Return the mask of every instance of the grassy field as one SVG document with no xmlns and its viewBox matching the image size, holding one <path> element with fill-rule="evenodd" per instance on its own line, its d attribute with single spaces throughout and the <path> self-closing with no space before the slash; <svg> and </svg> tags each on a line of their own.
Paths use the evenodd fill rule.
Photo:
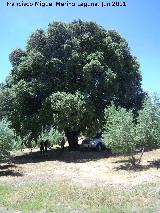
<svg viewBox="0 0 160 213">
<path fill-rule="evenodd" d="M 160 213 L 160 174 L 159 170 L 160 166 L 160 149 L 145 153 L 143 157 L 141 167 L 136 170 L 131 170 L 127 167 L 128 157 L 121 157 L 109 156 L 104 152 L 100 153 L 94 152 L 70 152 L 66 151 L 62 152 L 58 150 L 52 150 L 45 156 L 41 156 L 37 148 L 31 154 L 28 150 L 17 154 L 11 163 L 4 164 L 0 164 L 0 207 L 5 207 L 9 208 L 8 213 L 14 212 L 9 209 L 30 213 L 35 212 L 47 213 L 51 212 L 58 213 L 139 213 Z"/>
<path fill-rule="evenodd" d="M 108 187 L 102 188 L 98 186 L 91 188 L 83 188 L 72 186 L 64 182 L 57 184 L 36 184 L 23 187 L 20 188 L 3 186 L 0 187 L 0 206 L 7 206 L 8 208 L 21 210 L 23 212 L 53 212 L 57 213 L 66 212 L 77 212 L 81 213 L 85 212 L 106 213 L 120 213 L 124 212 L 126 213 L 135 212 L 137 213 L 142 212 L 146 213 L 153 212 L 160 212 L 160 183 L 152 184 L 146 184 L 142 186 L 138 186 L 129 188 L 117 187 Z"/>
</svg>

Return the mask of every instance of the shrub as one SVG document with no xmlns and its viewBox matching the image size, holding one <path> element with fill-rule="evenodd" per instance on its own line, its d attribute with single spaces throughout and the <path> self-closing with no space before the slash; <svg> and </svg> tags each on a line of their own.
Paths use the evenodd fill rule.
<svg viewBox="0 0 160 213">
<path fill-rule="evenodd" d="M 135 165 L 136 161 L 140 163 L 143 153 L 144 149 L 148 149 L 157 148 L 160 144 L 160 104 L 154 100 L 146 99 L 144 102 L 142 109 L 138 112 L 138 116 L 135 121 L 132 112 L 120 107 L 116 107 L 113 105 L 105 110 L 105 125 L 104 127 L 105 131 L 103 135 L 104 136 L 104 140 L 107 146 L 112 149 L 112 153 L 123 154 L 129 154 L 132 160 L 131 163 Z M 137 149 L 142 149 L 142 153 L 138 161 L 134 158 L 134 154 Z"/>
<path fill-rule="evenodd" d="M 106 131 L 104 134 L 104 140 L 108 147 L 112 149 L 112 152 L 117 153 L 124 154 L 128 153 L 132 155 L 136 147 L 136 144 L 134 139 L 135 137 L 135 129 L 133 121 L 133 117 L 132 112 L 120 107 L 116 108 L 113 104 L 112 106 L 106 109 L 105 113 L 105 117 L 106 123 L 104 129 L 105 127 Z"/>
<path fill-rule="evenodd" d="M 2 160 L 6 159 L 10 157 L 10 152 L 16 148 L 17 148 L 19 144 L 19 140 L 16 136 L 13 130 L 13 129 L 10 128 L 10 123 L 5 120 L 1 120 L 0 123 L 0 160 Z"/>
<path fill-rule="evenodd" d="M 143 108 L 139 111 L 139 115 L 137 119 L 136 132 L 137 141 L 146 148 L 148 149 L 157 148 L 160 144 L 160 106 L 155 100 L 148 99 L 144 101 Z"/>
<path fill-rule="evenodd" d="M 60 143 L 62 139 L 64 136 L 64 134 L 63 133 L 58 131 L 56 128 L 53 127 L 48 130 L 47 129 L 43 130 L 42 131 L 39 137 L 39 141 L 42 140 L 49 140 L 51 146 L 52 145 L 60 145 Z"/>
</svg>

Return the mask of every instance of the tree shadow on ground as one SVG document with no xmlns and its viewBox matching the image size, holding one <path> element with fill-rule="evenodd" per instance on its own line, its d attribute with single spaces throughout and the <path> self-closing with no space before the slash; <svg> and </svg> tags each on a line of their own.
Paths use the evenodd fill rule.
<svg viewBox="0 0 160 213">
<path fill-rule="evenodd" d="M 23 174 L 18 171 L 14 170 L 17 166 L 13 164 L 3 164 L 5 165 L 0 165 L 0 177 L 5 176 L 23 176 Z"/>
<path fill-rule="evenodd" d="M 37 163 L 47 161 L 59 161 L 69 163 L 82 163 L 90 161 L 94 161 L 105 158 L 107 158 L 112 155 L 106 150 L 99 152 L 94 151 L 90 150 L 86 150 L 70 151 L 66 148 L 63 152 L 61 149 L 56 149 L 48 150 L 48 152 L 44 154 L 44 155 L 39 152 L 41 151 L 26 153 L 19 156 L 15 156 L 12 161 L 13 163 L 18 164 Z"/>
<path fill-rule="evenodd" d="M 139 164 L 133 165 L 135 166 L 131 165 L 130 160 L 121 160 L 114 163 L 124 163 L 124 164 L 117 167 L 114 169 L 119 170 L 134 171 L 143 171 L 148 170 L 152 168 L 154 168 L 159 169 L 160 167 L 160 159 L 156 160 L 150 161 L 147 161 L 147 165 Z"/>
<path fill-rule="evenodd" d="M 130 161 L 128 159 L 124 159 L 122 160 L 118 160 L 113 162 L 118 164 L 121 163 L 128 163 Z"/>
<path fill-rule="evenodd" d="M 3 170 L 11 168 L 16 168 L 16 165 L 12 164 L 7 164 L 3 165 L 0 165 L 0 170 Z"/>
<path fill-rule="evenodd" d="M 159 169 L 160 167 L 160 159 L 152 161 L 147 161 L 152 169 L 152 167 Z"/>
<path fill-rule="evenodd" d="M 123 164 L 125 165 L 121 165 L 115 168 L 116 171 L 120 170 L 131 171 L 144 171 L 149 169 L 149 165 L 140 165 L 142 164 L 138 165 L 132 165 L 128 162 L 128 163 Z"/>
<path fill-rule="evenodd" d="M 5 176 L 17 176 L 15 177 L 19 176 L 23 176 L 23 174 L 19 172 L 12 170 L 8 169 L 10 170 L 6 170 L 0 171 L 0 177 Z"/>
</svg>

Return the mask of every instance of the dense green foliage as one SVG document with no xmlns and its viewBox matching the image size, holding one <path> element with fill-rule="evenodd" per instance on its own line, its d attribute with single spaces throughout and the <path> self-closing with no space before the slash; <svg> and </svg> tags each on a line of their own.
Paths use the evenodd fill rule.
<svg viewBox="0 0 160 213">
<path fill-rule="evenodd" d="M 136 149 L 135 134 L 135 126 L 133 122 L 133 117 L 132 112 L 120 107 L 116 108 L 113 104 L 111 107 L 107 108 L 107 109 L 105 112 L 106 123 L 105 126 L 106 131 L 104 134 L 105 141 L 108 147 L 112 149 L 113 152 L 118 153 L 124 154 L 128 153 L 132 154 L 135 150 Z"/>
<path fill-rule="evenodd" d="M 138 139 L 139 143 L 146 147 L 146 149 L 150 149 L 158 147 L 160 144 L 160 104 L 159 100 L 157 101 L 156 102 L 156 97 L 152 99 L 153 100 L 149 99 L 145 100 L 145 101 L 142 108 L 139 112 L 139 115 L 137 119 L 136 130 L 136 136 Z"/>
<path fill-rule="evenodd" d="M 18 143 L 19 140 L 18 139 L 15 135 L 14 131 L 10 128 L 10 124 L 6 121 L 5 120 L 1 120 L 0 123 L 0 160 L 2 160 L 7 159 L 10 155 L 10 151 L 11 151 L 18 147 L 19 144 Z"/>
<path fill-rule="evenodd" d="M 38 141 L 40 142 L 42 140 L 46 141 L 47 140 L 49 141 L 49 145 L 60 145 L 62 140 L 64 136 L 63 132 L 59 132 L 58 130 L 53 127 L 48 130 L 47 129 L 43 130 L 39 136 L 39 140 Z"/>
<path fill-rule="evenodd" d="M 78 91 L 74 94 L 62 92 L 58 92 L 50 96 L 48 101 L 51 103 L 51 108 L 53 117 L 53 121 L 60 131 L 64 131 L 70 143 L 75 142 L 78 144 L 78 135 L 82 132 L 86 132 L 91 129 L 92 129 L 92 133 L 95 134 L 94 130 L 99 127 L 97 121 L 96 123 L 95 110 L 84 95 L 81 95 Z"/>
<path fill-rule="evenodd" d="M 4 108 L 9 111 L 5 113 L 0 112 L 0 114 L 6 114 L 18 134 L 23 138 L 30 133 L 29 145 L 33 139 L 37 140 L 42 130 L 49 126 L 55 126 L 59 129 L 65 131 L 70 147 L 75 148 L 74 143 L 77 148 L 77 138 L 81 131 L 84 134 L 91 134 L 91 129 L 97 131 L 103 127 L 104 110 L 112 101 L 116 104 L 130 109 L 131 107 L 135 112 L 140 108 L 144 95 L 141 86 L 141 76 L 136 58 L 131 55 L 127 42 L 116 31 L 107 30 L 93 22 L 85 22 L 78 20 L 68 24 L 60 22 L 54 22 L 48 25 L 47 32 L 41 29 L 34 31 L 27 42 L 26 50 L 16 49 L 10 55 L 10 60 L 13 68 L 4 88 L 2 92 L 6 94 L 7 98 L 7 106 L 10 102 L 9 109 L 4 102 Z"/>
<path fill-rule="evenodd" d="M 77 94 L 73 94 L 62 92 L 57 92 L 59 93 L 54 93 L 50 98 L 51 103 L 51 107 L 53 111 L 54 121 L 55 125 L 59 127 L 59 129 L 67 131 L 78 131 L 82 128 L 79 126 L 83 125 L 83 122 L 85 118 L 87 112 L 87 108 L 84 96 L 80 95 L 82 94 L 75 93 Z"/>
<path fill-rule="evenodd" d="M 7 117 L 10 121 L 13 117 L 14 120 L 14 114 L 13 116 L 14 110 L 13 101 L 14 99 L 10 89 L 9 88 L 5 88 L 3 87 L 1 88 L 0 89 L 0 120 L 2 120 L 2 119 Z"/>
<path fill-rule="evenodd" d="M 160 144 L 160 104 L 154 100 L 146 99 L 143 104 L 142 109 L 138 111 L 138 117 L 136 118 L 134 117 L 132 112 L 125 109 L 121 107 L 116 107 L 113 105 L 107 108 L 105 112 L 105 120 L 106 118 L 104 137 L 106 145 L 111 148 L 113 152 L 118 153 L 131 155 L 132 157 L 137 149 L 150 149 L 157 148 Z"/>
</svg>

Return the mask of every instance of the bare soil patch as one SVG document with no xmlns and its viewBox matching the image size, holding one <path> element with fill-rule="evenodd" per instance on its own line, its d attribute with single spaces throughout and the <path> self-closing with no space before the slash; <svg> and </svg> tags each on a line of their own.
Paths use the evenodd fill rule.
<svg viewBox="0 0 160 213">
<path fill-rule="evenodd" d="M 40 154 L 39 149 L 34 149 L 31 154 L 30 150 L 27 149 L 22 152 L 17 152 L 11 163 L 7 164 L 0 164 L 0 184 L 5 184 L 9 185 L 20 186 L 35 183 L 54 183 L 57 181 L 63 181 L 84 187 L 88 187 L 96 185 L 96 184 L 101 186 L 114 185 L 121 186 L 125 187 L 132 186 L 144 183 L 151 183 L 155 182 L 160 181 L 160 149 L 155 150 L 150 152 L 145 152 L 142 160 L 141 167 L 137 170 L 129 170 L 126 164 L 128 160 L 128 157 L 117 157 L 111 156 L 105 151 L 99 153 L 92 151 L 63 151 L 56 149 L 52 149 L 44 156 Z"/>
</svg>

